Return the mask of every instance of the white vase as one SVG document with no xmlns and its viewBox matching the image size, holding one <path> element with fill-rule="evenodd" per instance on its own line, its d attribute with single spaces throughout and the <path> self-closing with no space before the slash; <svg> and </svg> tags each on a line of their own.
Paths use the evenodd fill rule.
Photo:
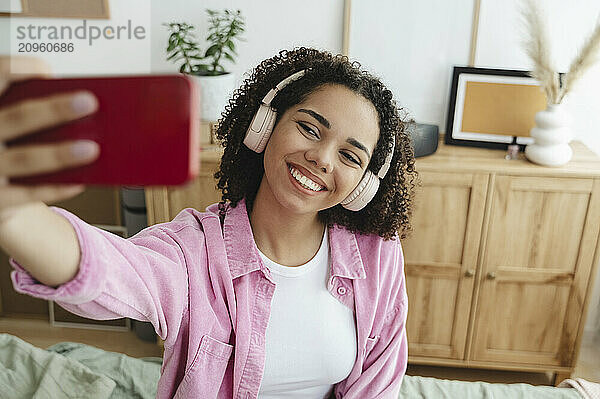
<svg viewBox="0 0 600 399">
<path fill-rule="evenodd" d="M 235 81 L 235 77 L 233 73 L 226 73 L 226 74 L 214 76 L 204 76 L 192 75 L 198 86 L 198 91 L 200 95 L 200 114 L 201 120 L 215 122 L 219 119 L 228 101 L 234 90 Z"/>
<path fill-rule="evenodd" d="M 569 143 L 572 139 L 572 132 L 569 126 L 568 116 L 564 110 L 562 104 L 548 104 L 547 109 L 536 113 L 535 118 L 536 126 L 531 129 L 530 134 L 535 142 L 526 146 L 525 151 L 526 158 L 535 163 L 546 166 L 560 166 L 569 162 L 572 156 L 572 150 Z"/>
</svg>

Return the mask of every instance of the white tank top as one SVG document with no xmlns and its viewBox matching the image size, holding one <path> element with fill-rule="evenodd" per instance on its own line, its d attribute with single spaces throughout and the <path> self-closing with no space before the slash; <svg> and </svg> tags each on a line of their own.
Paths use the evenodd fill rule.
<svg viewBox="0 0 600 399">
<path fill-rule="evenodd" d="M 326 229 L 318 253 L 306 264 L 296 267 L 283 266 L 272 261 L 259 251 L 261 257 L 276 284 L 271 306 L 271 311 L 266 333 L 266 357 L 264 373 L 259 392 L 258 399 L 302 398 L 327 398 L 330 394 L 334 384 L 343 380 L 349 375 L 355 362 L 357 351 L 356 327 L 353 311 L 341 303 L 328 292 L 326 286 L 330 271 L 330 256 L 327 229 Z"/>
</svg>

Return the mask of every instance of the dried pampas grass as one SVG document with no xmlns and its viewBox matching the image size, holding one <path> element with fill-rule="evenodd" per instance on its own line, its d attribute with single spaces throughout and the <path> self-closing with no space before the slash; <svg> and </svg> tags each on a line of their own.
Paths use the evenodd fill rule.
<svg viewBox="0 0 600 399">
<path fill-rule="evenodd" d="M 528 29 L 528 35 L 524 43 L 525 51 L 533 62 L 533 68 L 529 75 L 538 80 L 545 93 L 549 104 L 559 104 L 580 78 L 596 61 L 597 54 L 600 49 L 600 20 L 596 25 L 595 29 L 585 42 L 583 47 L 572 62 L 567 73 L 562 78 L 552 65 L 550 56 L 549 43 L 545 26 L 534 0 L 525 0 L 524 8 L 522 13 Z"/>
<path fill-rule="evenodd" d="M 565 75 L 563 89 L 558 102 L 561 102 L 565 94 L 569 91 L 573 84 L 575 82 L 583 75 L 585 71 L 591 67 L 597 59 L 597 55 L 600 49 L 600 22 L 599 22 L 585 44 L 583 48 L 576 58 L 572 62 L 569 68 L 569 72 Z"/>
</svg>

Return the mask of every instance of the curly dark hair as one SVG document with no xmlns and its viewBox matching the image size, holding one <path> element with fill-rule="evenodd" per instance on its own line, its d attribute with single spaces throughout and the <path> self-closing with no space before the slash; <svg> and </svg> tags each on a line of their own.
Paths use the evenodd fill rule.
<svg viewBox="0 0 600 399">
<path fill-rule="evenodd" d="M 347 57 L 312 48 L 301 47 L 291 50 L 283 50 L 273 57 L 262 61 L 244 81 L 239 89 L 235 90 L 218 123 L 216 135 L 224 150 L 219 169 L 214 176 L 218 181 L 217 186 L 222 192 L 222 199 L 219 203 L 220 215 L 225 215 L 227 205 L 234 207 L 244 198 L 249 213 L 264 173 L 263 153 L 257 153 L 247 148 L 243 143 L 246 131 L 264 96 L 281 81 L 297 71 L 306 70 L 303 77 L 286 85 L 270 103 L 277 111 L 275 126 L 288 108 L 301 103 L 312 93 L 327 84 L 339 84 L 368 99 L 374 106 L 378 114 L 380 134 L 368 168 L 376 174 L 384 163 L 386 156 L 391 150 L 393 136 L 396 143 L 391 165 L 372 201 L 360 211 L 350 211 L 339 205 L 318 212 L 319 220 L 328 226 L 335 224 L 342 226 L 355 233 L 366 234 L 376 234 L 388 240 L 397 235 L 404 239 L 412 228 L 409 219 L 411 215 L 415 189 L 418 176 L 414 166 L 414 154 L 407 128 L 414 121 L 399 117 L 400 113 L 392 94 L 379 79 L 360 69 L 358 61 L 350 62 Z"/>
</svg>

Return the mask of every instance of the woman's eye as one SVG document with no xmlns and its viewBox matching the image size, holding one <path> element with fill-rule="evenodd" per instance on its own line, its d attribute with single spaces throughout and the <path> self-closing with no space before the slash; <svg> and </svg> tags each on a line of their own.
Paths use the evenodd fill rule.
<svg viewBox="0 0 600 399">
<path fill-rule="evenodd" d="M 309 127 L 305 124 L 300 122 L 297 123 L 302 127 L 302 129 L 313 136 L 318 138 L 318 136 L 314 131 L 314 130 Z"/>
<path fill-rule="evenodd" d="M 342 155 L 349 160 L 354 163 L 358 165 L 360 165 L 360 161 L 355 158 L 347 153 L 343 152 L 342 151 Z"/>
<path fill-rule="evenodd" d="M 317 138 L 319 138 L 318 134 L 310 127 L 304 123 L 300 122 L 297 122 L 305 132 Z M 341 152 L 341 153 L 346 159 L 355 164 L 360 166 L 361 164 L 360 160 L 357 159 L 353 156 L 346 152 Z"/>
</svg>

